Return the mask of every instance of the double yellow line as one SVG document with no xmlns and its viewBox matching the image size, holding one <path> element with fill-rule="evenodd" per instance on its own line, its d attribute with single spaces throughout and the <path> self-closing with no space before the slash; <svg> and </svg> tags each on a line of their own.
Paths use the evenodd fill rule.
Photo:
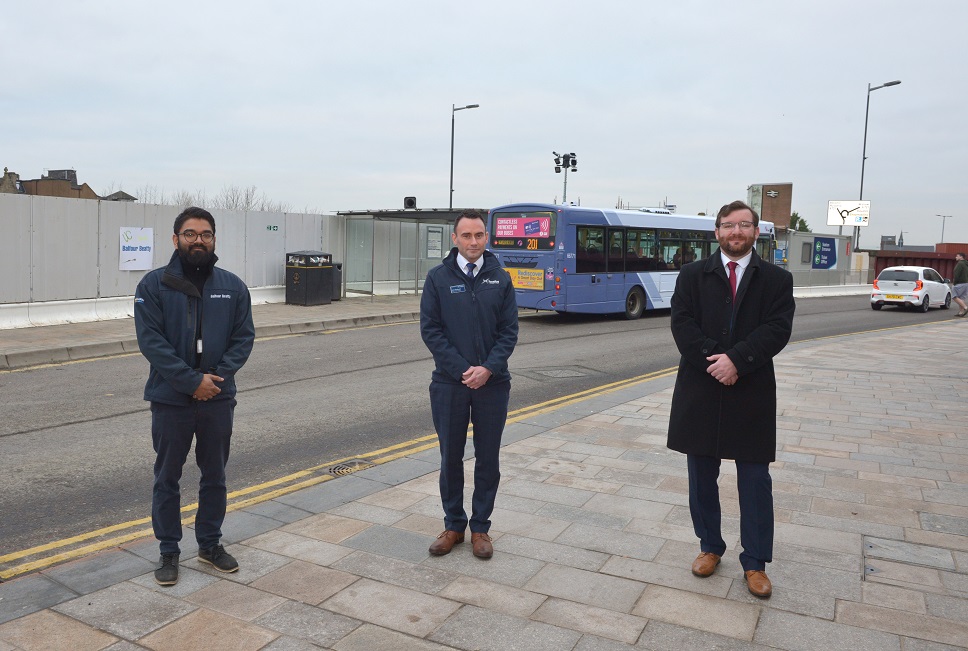
<svg viewBox="0 0 968 651">
<path fill-rule="evenodd" d="M 6 566 L 0 573 L 0 579 L 7 579 L 93 553 L 121 545 L 151 535 L 150 518 L 142 518 L 91 531 L 67 538 L 0 556 L 0 566 Z M 302 489 L 335 479 L 341 475 L 330 472 L 333 468 L 349 461 L 361 460 L 366 462 L 366 467 L 378 465 L 436 447 L 438 443 L 436 434 L 431 434 L 353 457 L 339 459 L 315 466 L 266 482 L 229 493 L 227 511 L 234 511 L 267 501 Z M 677 369 L 670 368 L 603 385 L 509 412 L 508 423 L 520 422 L 590 398 L 600 396 L 645 382 L 673 375 Z M 182 524 L 187 525 L 193 521 L 198 503 L 182 506 Z M 19 564 L 10 565 L 18 561 L 24 561 Z"/>
</svg>

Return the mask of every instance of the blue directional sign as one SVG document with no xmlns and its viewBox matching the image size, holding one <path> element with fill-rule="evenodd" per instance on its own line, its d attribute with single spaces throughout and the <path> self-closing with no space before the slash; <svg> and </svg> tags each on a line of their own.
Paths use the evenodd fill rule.
<svg viewBox="0 0 968 651">
<path fill-rule="evenodd" d="M 814 240 L 814 247 L 811 269 L 836 269 L 837 255 L 836 238 L 815 237 Z"/>
</svg>

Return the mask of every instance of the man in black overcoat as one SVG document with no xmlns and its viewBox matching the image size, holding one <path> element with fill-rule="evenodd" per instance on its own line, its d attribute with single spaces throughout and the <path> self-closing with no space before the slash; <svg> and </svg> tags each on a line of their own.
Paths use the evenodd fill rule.
<svg viewBox="0 0 968 651">
<path fill-rule="evenodd" d="M 670 415 L 668 448 L 687 454 L 690 511 L 701 551 L 691 569 L 696 576 L 712 576 L 727 546 L 722 537 L 718 481 L 721 460 L 730 459 L 736 462 L 740 508 L 742 553 L 740 559 L 750 593 L 768 598 L 773 590 L 764 568 L 772 559 L 774 517 L 769 463 L 775 460 L 776 438 L 776 385 L 773 360 L 790 339 L 795 308 L 792 274 L 761 259 L 753 249 L 759 233 L 759 215 L 740 200 L 722 207 L 717 216 L 715 234 L 721 248 L 708 258 L 682 266 L 672 301 L 672 333 L 681 356 Z"/>
</svg>

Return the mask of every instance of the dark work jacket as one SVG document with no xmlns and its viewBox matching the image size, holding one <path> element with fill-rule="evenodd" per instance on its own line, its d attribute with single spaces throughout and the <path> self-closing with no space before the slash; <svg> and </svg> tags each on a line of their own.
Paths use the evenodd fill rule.
<svg viewBox="0 0 968 651">
<path fill-rule="evenodd" d="M 196 286 L 184 275 L 181 261 L 176 250 L 168 265 L 147 273 L 138 285 L 135 296 L 135 325 L 140 350 L 150 363 L 149 377 L 145 387 L 144 399 L 178 406 L 192 405 L 192 393 L 201 383 L 204 373 L 211 373 L 224 378 L 224 382 L 218 384 L 221 391 L 214 399 L 230 399 L 236 395 L 235 373 L 245 364 L 253 347 L 254 333 L 249 292 L 242 280 L 229 272 L 214 266 L 200 294 Z M 200 363 L 196 369 L 196 335 L 201 332 L 203 347 Z"/>
<path fill-rule="evenodd" d="M 421 299 L 421 336 L 434 358 L 436 366 L 432 376 L 435 381 L 461 384 L 463 373 L 472 366 L 483 366 L 492 372 L 487 384 L 509 381 L 508 360 L 517 342 L 518 324 L 516 298 L 509 274 L 502 268 L 494 255 L 486 250 L 481 259 L 482 267 L 472 280 L 457 267 L 457 249 L 453 248 L 443 262 L 428 272 Z"/>
<path fill-rule="evenodd" d="M 791 334 L 795 307 L 792 275 L 785 270 L 764 261 L 754 252 L 738 288 L 734 307 L 726 269 L 717 250 L 711 257 L 683 266 L 678 277 L 672 303 L 671 323 L 673 336 L 681 355 L 670 415 L 668 447 L 687 454 L 751 462 L 770 462 L 775 460 L 776 436 L 776 383 L 772 358 L 786 346 Z M 706 357 L 724 352 L 738 369 L 739 379 L 733 386 L 724 386 L 705 371 L 711 363 Z"/>
</svg>

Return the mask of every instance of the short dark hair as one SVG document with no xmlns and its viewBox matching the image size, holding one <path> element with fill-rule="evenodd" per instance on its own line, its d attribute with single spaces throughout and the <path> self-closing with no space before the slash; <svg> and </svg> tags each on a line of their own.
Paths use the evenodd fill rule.
<svg viewBox="0 0 968 651">
<path fill-rule="evenodd" d="M 966 257 L 965 253 L 961 252 L 958 252 L 954 255 L 959 256 L 963 257 L 961 258 L 966 258 Z"/>
<path fill-rule="evenodd" d="M 461 212 L 455 219 L 453 225 L 453 231 L 455 232 L 460 221 L 464 219 L 477 219 L 482 221 L 486 230 L 487 226 L 486 219 L 479 211 L 467 209 Z"/>
<path fill-rule="evenodd" d="M 715 223 L 715 227 L 719 229 L 720 225 L 721 219 L 736 211 L 744 210 L 748 210 L 752 213 L 754 226 L 758 226 L 759 220 L 759 216 L 755 210 L 744 202 L 737 200 L 721 207 L 717 215 Z"/>
<path fill-rule="evenodd" d="M 212 232 L 215 233 L 215 220 L 211 213 L 203 208 L 193 206 L 185 209 L 177 216 L 174 222 L 174 233 L 179 234 L 184 223 L 189 219 L 204 219 L 210 224 Z"/>
</svg>

